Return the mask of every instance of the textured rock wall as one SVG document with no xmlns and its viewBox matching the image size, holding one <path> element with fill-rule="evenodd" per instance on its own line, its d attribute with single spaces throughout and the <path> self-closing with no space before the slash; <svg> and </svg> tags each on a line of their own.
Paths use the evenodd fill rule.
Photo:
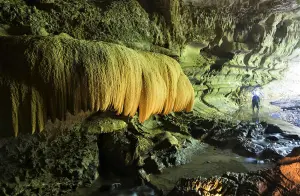
<svg viewBox="0 0 300 196">
<path fill-rule="evenodd" d="M 299 22 L 298 18 L 299 12 L 294 8 L 298 6 L 292 2 L 275 2 L 271 3 L 267 1 L 258 5 L 254 3 L 242 3 L 219 1 L 220 3 L 201 3 L 194 1 L 192 5 L 184 6 L 183 10 L 190 15 L 186 17 L 186 21 L 190 22 L 187 28 L 191 26 L 196 28 L 190 30 L 191 34 L 187 43 L 189 43 L 181 52 L 180 60 L 185 72 L 189 76 L 195 87 L 196 93 L 196 97 L 199 101 L 195 109 L 202 113 L 212 113 L 212 111 L 224 113 L 233 112 L 237 109 L 237 104 L 246 100 L 241 96 L 244 88 L 267 84 L 269 82 L 276 79 L 280 79 L 287 67 L 287 61 L 295 49 L 299 47 Z M 211 37 L 202 37 L 198 35 L 211 35 L 205 31 L 212 33 Z M 257 5 L 255 6 L 250 6 L 246 9 L 247 5 Z M 210 10 L 206 13 L 202 10 Z M 204 32 L 196 32 L 202 29 Z"/>
<path fill-rule="evenodd" d="M 198 0 L 149 0 L 87 1 L 63 0 L 41 1 L 3 0 L 0 4 L 0 34 L 5 35 L 20 35 L 29 34 L 46 36 L 65 32 L 78 39 L 97 40 L 118 43 L 133 48 L 166 54 L 179 60 L 185 72 L 193 83 L 197 99 L 196 110 L 204 115 L 234 112 L 244 100 L 242 96 L 243 89 L 250 86 L 263 85 L 275 79 L 279 79 L 287 66 L 286 59 L 294 49 L 299 47 L 299 6 L 296 0 L 214 0 L 210 1 Z"/>
</svg>

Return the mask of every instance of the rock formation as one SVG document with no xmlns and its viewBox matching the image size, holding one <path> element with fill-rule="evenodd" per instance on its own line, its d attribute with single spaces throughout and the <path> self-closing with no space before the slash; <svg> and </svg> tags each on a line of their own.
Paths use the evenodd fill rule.
<svg viewBox="0 0 300 196">
<path fill-rule="evenodd" d="M 139 119 L 142 123 L 152 114 L 162 113 L 167 114 L 173 111 L 192 111 L 194 100 L 194 91 L 191 84 L 178 63 L 173 59 L 164 55 L 146 52 L 139 52 L 119 45 L 97 42 L 81 41 L 61 36 L 43 38 L 33 37 L 2 37 L 0 41 L 1 65 L 0 89 L 3 95 L 1 99 L 0 125 L 2 130 L 13 130 L 16 137 L 19 132 L 29 132 L 43 131 L 45 123 L 49 117 L 54 123 L 55 119 L 64 120 L 67 112 L 75 114 L 81 111 L 105 111 L 111 108 L 119 114 L 133 116 L 139 109 Z"/>
</svg>

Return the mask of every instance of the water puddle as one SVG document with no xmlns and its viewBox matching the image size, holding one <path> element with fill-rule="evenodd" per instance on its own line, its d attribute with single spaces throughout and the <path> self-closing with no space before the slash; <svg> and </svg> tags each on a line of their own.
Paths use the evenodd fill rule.
<svg viewBox="0 0 300 196">
<path fill-rule="evenodd" d="M 177 181 L 181 178 L 191 178 L 200 176 L 203 177 L 209 177 L 213 176 L 218 175 L 220 176 L 229 171 L 232 172 L 242 172 L 255 171 L 274 167 L 274 163 L 265 163 L 264 161 L 253 158 L 242 157 L 236 154 L 231 152 L 231 150 L 224 150 L 218 149 L 208 145 L 204 144 L 204 148 L 192 157 L 192 162 L 181 166 L 170 168 L 164 169 L 163 174 L 157 175 L 151 175 L 150 179 L 152 183 L 160 189 L 162 189 L 165 194 L 169 192 L 175 185 Z"/>
<path fill-rule="evenodd" d="M 181 178 L 189 178 L 201 176 L 202 177 L 210 177 L 216 175 L 222 175 L 228 171 L 235 172 L 242 172 L 255 171 L 274 167 L 274 163 L 265 163 L 264 161 L 253 158 L 242 157 L 236 154 L 231 152 L 231 150 L 222 150 L 206 144 L 201 144 L 202 146 L 200 150 L 192 157 L 192 161 L 187 164 L 175 167 L 164 169 L 162 174 L 154 175 L 150 175 L 151 183 L 166 194 L 173 189 L 177 181 Z M 69 195 L 70 196 L 95 196 L 99 195 L 106 196 L 155 196 L 154 190 L 146 186 L 142 186 L 134 187 L 133 180 L 131 179 L 114 179 L 110 181 L 104 181 L 99 178 L 90 188 L 81 189 L 76 192 Z M 100 187 L 104 184 L 111 184 L 116 183 L 120 182 L 124 187 L 124 183 L 128 183 L 125 188 L 118 190 L 102 192 Z"/>
</svg>

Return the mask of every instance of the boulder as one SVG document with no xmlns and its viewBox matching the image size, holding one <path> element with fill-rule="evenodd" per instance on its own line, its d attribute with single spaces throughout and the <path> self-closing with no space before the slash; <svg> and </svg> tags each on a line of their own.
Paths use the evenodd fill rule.
<svg viewBox="0 0 300 196">
<path fill-rule="evenodd" d="M 127 128 L 128 125 L 124 120 L 108 117 L 104 118 L 96 118 L 85 123 L 84 128 L 88 134 L 97 134 L 113 132 L 117 131 L 121 131 Z"/>
<path fill-rule="evenodd" d="M 270 124 L 269 123 L 265 130 L 265 133 L 268 134 L 283 133 L 283 132 L 278 126 Z"/>
<path fill-rule="evenodd" d="M 175 137 L 169 132 L 164 132 L 166 133 L 159 134 L 154 137 L 156 137 L 158 141 L 156 146 L 155 147 L 156 150 L 163 150 L 171 148 L 173 146 L 179 146 L 179 143 L 176 137 Z"/>
</svg>

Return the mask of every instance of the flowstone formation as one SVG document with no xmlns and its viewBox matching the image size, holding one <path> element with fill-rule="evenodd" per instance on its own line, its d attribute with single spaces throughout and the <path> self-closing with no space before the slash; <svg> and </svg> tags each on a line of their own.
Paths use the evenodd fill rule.
<svg viewBox="0 0 300 196">
<path fill-rule="evenodd" d="M 167 114 L 173 111 L 192 111 L 194 100 L 194 89 L 178 63 L 173 59 L 164 55 L 153 53 L 137 51 L 119 45 L 100 42 L 92 42 L 76 40 L 65 35 L 51 37 L 0 37 L 1 47 L 0 45 L 1 61 L 0 90 L 3 94 L 0 99 L 1 107 L 0 118 L 0 130 L 7 130 L 1 135 L 9 135 L 12 129 L 16 137 L 19 132 L 30 132 L 43 131 L 46 121 L 50 118 L 53 122 L 57 119 L 64 120 L 68 111 L 75 115 L 82 111 L 105 111 L 110 109 L 115 110 L 117 114 L 123 114 L 127 116 L 133 116 L 139 110 L 139 121 L 143 123 L 150 115 L 159 113 Z"/>
</svg>

